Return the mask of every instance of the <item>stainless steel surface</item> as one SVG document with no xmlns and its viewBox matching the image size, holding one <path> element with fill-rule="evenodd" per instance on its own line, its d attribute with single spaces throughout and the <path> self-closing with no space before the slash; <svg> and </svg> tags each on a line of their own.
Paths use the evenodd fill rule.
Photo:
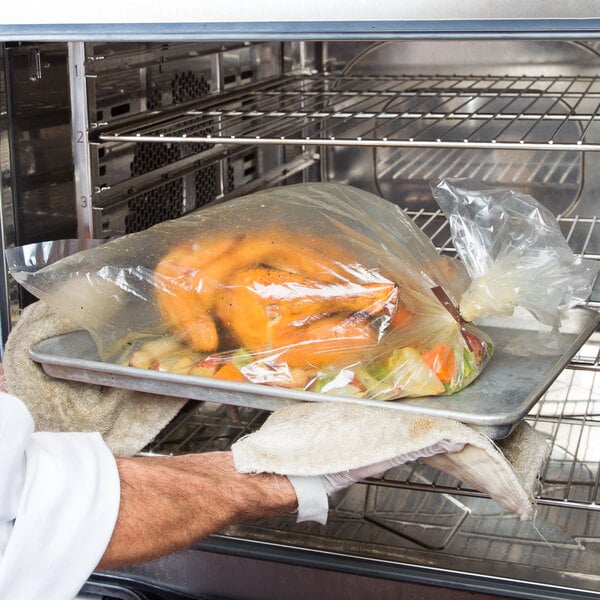
<svg viewBox="0 0 600 600">
<path fill-rule="evenodd" d="M 1 47 L 0 52 L 0 184 L 2 249 L 43 240 L 75 237 L 76 227 L 71 146 L 71 139 L 66 45 L 62 44 L 25 44 Z M 3 346 L 13 323 L 18 319 L 20 308 L 31 298 L 14 280 L 5 274 L 3 265 L 0 280 L 0 312 Z"/>
<path fill-rule="evenodd" d="M 82 239 L 94 238 L 92 192 L 92 168 L 90 148 L 87 138 L 87 133 L 89 129 L 88 116 L 89 112 L 85 66 L 85 44 L 81 42 L 69 42 L 68 47 L 68 73 L 70 85 L 70 97 L 72 132 L 72 141 L 75 172 L 75 201 L 77 220 L 77 238 Z"/>
<path fill-rule="evenodd" d="M 0 248 L 3 256 L 5 248 L 12 246 L 15 242 L 15 217 L 13 207 L 13 183 L 10 176 L 12 169 L 12 161 L 10 148 L 11 140 L 8 116 L 8 105 L 6 71 L 6 60 L 4 48 L 0 46 L 0 208 Z M 15 283 L 9 275 L 3 260 L 0 267 L 0 334 L 2 350 L 0 356 L 3 356 L 4 346 L 11 328 L 12 322 L 11 307 L 15 305 L 15 299 L 17 295 L 17 291 Z"/>
<path fill-rule="evenodd" d="M 193 2 L 157 3 L 124 11 L 117 0 L 105 0 L 102 12 L 84 4 L 75 11 L 66 3 L 45 4 L 9 5 L 0 28 L 0 40 L 62 40 L 75 38 L 79 40 L 206 40 L 323 39 L 327 37 L 346 40 L 367 39 L 392 39 L 401 37 L 462 39 L 472 37 L 502 38 L 539 37 L 577 38 L 585 35 L 598 37 L 598 4 L 596 0 L 566 4 L 556 0 L 523 3 L 515 1 L 487 4 L 470 0 L 423 1 L 418 3 L 398 3 L 391 0 L 375 3 L 330 1 L 325 3 L 314 0 L 293 5 L 260 0 L 248 6 L 237 2 L 209 3 L 200 7 Z"/>
<path fill-rule="evenodd" d="M 245 25 L 249 27 L 264 20 L 268 22 L 285 20 L 289 23 L 297 21 L 310 23 L 334 19 L 381 20 L 388 22 L 393 19 L 434 21 L 438 19 L 553 19 L 558 29 L 562 19 L 594 19 L 600 11 L 600 4 L 598 0 L 569 4 L 556 0 L 532 0 L 525 5 L 517 0 L 507 0 L 503 3 L 484 6 L 476 0 L 422 0 L 419 4 L 400 5 L 392 0 L 382 0 L 375 5 L 369 6 L 357 0 L 331 0 L 324 6 L 317 0 L 311 0 L 299 5 L 290 6 L 274 4 L 266 0 L 257 0 L 251 7 L 228 0 L 200 7 L 193 3 L 174 2 L 174 6 L 158 4 L 146 8 L 134 7 L 128 13 L 119 13 L 120 4 L 114 0 L 107 0 L 106 9 L 101 15 L 92 7 L 84 6 L 74 14 L 70 4 L 59 2 L 51 6 L 41 3 L 32 3 L 27 5 L 11 4 L 6 7 L 3 23 L 21 25 L 32 24 L 82 24 L 97 23 L 97 27 L 112 23 L 127 23 L 142 24 L 149 28 L 149 24 L 173 22 L 175 13 L 183 22 L 224 23 L 232 29 Z M 345 31 L 341 21 L 337 28 L 340 34 Z"/>
<path fill-rule="evenodd" d="M 47 46 L 27 45 L 5 48 L 7 87 L 7 117 L 10 134 L 10 148 L 11 170 L 9 176 L 12 187 L 15 235 L 15 244 L 24 244 L 51 239 L 58 239 L 75 236 L 75 209 L 73 195 L 73 168 L 71 140 L 67 58 L 65 45 L 53 44 Z"/>
<path fill-rule="evenodd" d="M 116 581 L 125 585 L 133 580 L 147 582 L 186 594 L 182 600 L 193 598 L 241 600 L 303 600 L 309 598 L 333 600 L 363 600 L 367 598 L 382 600 L 465 600 L 465 591 L 450 585 L 433 585 L 425 573 L 407 573 L 406 566 L 397 565 L 382 576 L 382 563 L 357 560 L 351 567 L 349 557 L 343 557 L 337 565 L 332 565 L 331 556 L 325 557 L 321 554 L 299 551 L 300 556 L 287 555 L 281 546 L 270 549 L 260 544 L 219 539 L 211 541 L 207 547 L 197 547 L 183 553 L 148 563 L 93 576 L 95 581 Z M 507 596 L 471 590 L 468 594 L 468 600 L 498 600 Z M 552 600 L 551 596 L 537 596 L 543 600 Z M 581 595 L 571 600 L 584 600 Z M 175 600 L 170 595 L 164 600 Z"/>
</svg>

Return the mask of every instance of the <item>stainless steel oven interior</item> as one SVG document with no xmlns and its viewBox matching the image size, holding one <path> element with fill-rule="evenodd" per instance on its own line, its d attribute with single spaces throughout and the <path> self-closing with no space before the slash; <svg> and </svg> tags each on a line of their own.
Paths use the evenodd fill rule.
<svg viewBox="0 0 600 600">
<path fill-rule="evenodd" d="M 405 208 L 443 253 L 453 253 L 446 221 L 432 201 L 429 183 L 442 176 L 464 176 L 530 193 L 555 213 L 574 251 L 588 260 L 600 260 L 600 42 L 583 40 L 309 41 L 139 43 L 93 42 L 4 44 L 2 186 L 4 245 L 67 237 L 109 237 L 134 232 L 201 207 L 267 187 L 309 181 L 337 181 L 368 189 Z M 115 578 L 138 578 L 151 586 L 168 585 L 178 591 L 214 592 L 193 566 L 194 556 L 213 554 L 259 561 L 261 565 L 293 564 L 390 581 L 399 580 L 526 597 L 600 597 L 600 336 L 595 333 L 526 419 L 553 442 L 551 458 L 544 464 L 536 494 L 536 523 L 522 523 L 473 490 L 425 466 L 410 465 L 390 472 L 383 480 L 361 483 L 335 500 L 327 527 L 295 523 L 292 516 L 234 527 L 193 550 L 161 562 L 115 573 Z M 169 454 L 223 449 L 264 422 L 265 412 L 193 401 L 144 452 Z M 1 320 L 5 334 L 27 297 L 8 280 Z M 599 285 L 587 305 L 600 309 Z"/>
</svg>

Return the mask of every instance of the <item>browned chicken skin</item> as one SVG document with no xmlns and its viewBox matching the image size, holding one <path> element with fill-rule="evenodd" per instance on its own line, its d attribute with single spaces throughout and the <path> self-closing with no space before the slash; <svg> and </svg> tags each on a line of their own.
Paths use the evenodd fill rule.
<svg viewBox="0 0 600 600">
<path fill-rule="evenodd" d="M 156 298 L 162 314 L 172 331 L 187 342 L 192 349 L 201 352 L 221 351 L 218 323 L 243 346 L 252 352 L 281 349 L 281 358 L 291 367 L 318 367 L 377 344 L 377 333 L 370 323 L 375 316 L 384 313 L 391 317 L 396 308 L 398 291 L 396 284 L 379 276 L 366 283 L 354 271 L 361 268 L 352 252 L 326 239 L 300 235 L 291 236 L 279 230 L 271 229 L 254 235 L 215 234 L 202 240 L 177 246 L 161 260 L 155 271 Z"/>
<path fill-rule="evenodd" d="M 278 269 L 262 267 L 252 267 L 234 273 L 217 301 L 217 314 L 225 326 L 232 331 L 241 345 L 252 351 L 268 350 L 293 345 L 298 347 L 285 353 L 287 363 L 294 368 L 308 365 L 319 366 L 336 358 L 346 343 L 349 351 L 356 351 L 357 346 L 371 346 L 377 342 L 377 336 L 367 317 L 380 313 L 387 307 L 394 310 L 397 293 L 394 283 L 376 283 L 360 284 L 346 281 L 330 283 Z M 364 313 L 361 319 L 352 318 L 353 313 Z M 316 352 L 322 358 L 312 358 Z"/>
</svg>

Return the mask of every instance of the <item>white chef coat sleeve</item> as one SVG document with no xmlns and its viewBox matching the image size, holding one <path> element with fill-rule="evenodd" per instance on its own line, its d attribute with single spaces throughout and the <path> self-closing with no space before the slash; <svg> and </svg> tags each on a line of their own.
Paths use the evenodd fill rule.
<svg viewBox="0 0 600 600">
<path fill-rule="evenodd" d="M 114 457 L 98 433 L 35 433 L 32 417 L 23 403 L 10 394 L 0 393 L 0 598 L 12 598 L 22 600 L 68 600 L 74 598 L 103 555 L 113 531 L 119 508 L 120 490 L 119 477 Z"/>
</svg>

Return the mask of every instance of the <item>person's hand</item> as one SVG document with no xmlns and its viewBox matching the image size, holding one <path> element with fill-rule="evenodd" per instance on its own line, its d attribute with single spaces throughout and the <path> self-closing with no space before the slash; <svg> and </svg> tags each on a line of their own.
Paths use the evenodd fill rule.
<svg viewBox="0 0 600 600">
<path fill-rule="evenodd" d="M 380 476 L 391 469 L 406 463 L 444 453 L 453 453 L 462 450 L 464 445 L 442 441 L 432 446 L 398 456 L 388 460 L 346 471 L 317 476 L 288 476 L 298 498 L 297 522 L 314 521 L 325 524 L 327 520 L 329 496 L 367 478 Z"/>
</svg>

